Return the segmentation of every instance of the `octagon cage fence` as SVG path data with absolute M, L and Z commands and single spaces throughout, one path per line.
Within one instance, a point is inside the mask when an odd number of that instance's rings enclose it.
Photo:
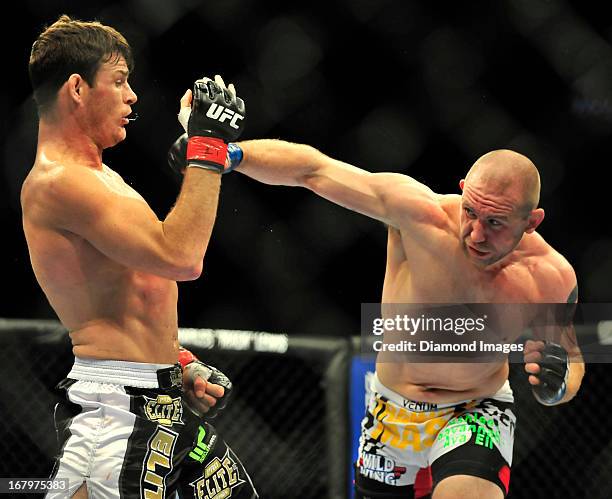
M 360 355 L 358 337 L 311 337 L 258 332 L 202 329 L 180 329 L 179 341 L 202 359 L 218 367 L 232 379 L 235 387 L 230 404 L 213 422 L 248 469 L 262 498 L 304 499 L 315 498 L 343 499 L 351 497 L 352 465 L 358 438 L 358 426 L 364 412 L 364 372 L 373 369 L 373 361 Z M 612 347 L 606 343 L 600 326 L 581 326 L 579 337 L 583 350 L 590 344 L 597 345 L 600 361 L 589 363 L 580 393 L 571 403 L 552 408 L 539 405 L 533 398 L 521 362 L 511 363 L 510 379 L 516 398 L 517 427 L 509 498 L 612 498 L 612 440 L 608 422 L 612 407 L 606 365 L 600 358 L 611 358 Z M 68 372 L 73 360 L 69 336 L 57 321 L 0 320 L 0 413 L 3 419 L 0 434 L 0 477 L 48 477 L 57 448 L 53 419 L 53 408 L 59 396 L 54 387 Z

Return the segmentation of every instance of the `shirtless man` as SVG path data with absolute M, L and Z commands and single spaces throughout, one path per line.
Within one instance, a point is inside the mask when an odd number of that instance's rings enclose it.
M 189 109 L 189 155 L 181 191 L 173 210 L 160 222 L 145 200 L 102 161 L 102 151 L 124 140 L 129 116 L 137 99 L 128 81 L 133 58 L 128 43 L 118 31 L 97 22 L 82 22 L 63 16 L 42 32 L 32 47 L 29 69 L 40 118 L 37 154 L 34 165 L 22 187 L 23 224 L 34 273 L 56 313 L 70 333 L 76 363 L 61 385 L 67 400 L 57 406 L 55 416 L 61 447 L 52 478 L 69 480 L 68 496 L 89 497 L 170 497 L 179 489 L 183 497 L 226 496 L 252 498 L 258 497 L 240 461 L 200 414 L 215 406 L 230 386 L 221 373 L 196 361 L 188 351 L 179 353 L 177 315 L 177 281 L 194 280 L 202 273 L 203 260 L 214 222 L 227 142 L 240 136 L 245 107 L 232 85 L 226 88 L 220 78 L 199 80 L 181 99 L 181 106 Z M 213 105 L 228 108 L 238 119 L 221 122 L 205 115 Z M 181 364 L 184 369 L 187 396 L 183 398 Z M 65 491 L 48 497 L 67 497 Z
M 478 159 L 460 185 L 462 195 L 441 195 L 408 176 L 392 173 L 371 173 L 330 158 L 311 147 L 273 140 L 239 142 L 243 155 L 238 171 L 259 181 L 270 184 L 304 187 L 335 203 L 388 224 L 387 265 L 381 303 L 564 303 L 577 301 L 577 280 L 571 265 L 535 231 L 545 216 L 539 205 L 540 181 L 537 169 L 527 157 L 509 150 L 492 151 Z M 356 498 L 407 498 L 411 492 L 418 469 L 431 465 L 434 485 L 433 498 L 502 498 L 508 493 L 514 428 L 513 397 L 508 381 L 508 359 L 499 362 L 451 364 L 382 362 L 379 354 L 360 442 L 360 455 L 356 468 Z M 561 347 L 541 341 L 528 341 L 525 346 L 525 368 L 536 398 L 546 406 L 569 401 L 578 391 L 585 368 L 571 325 L 561 331 Z M 541 368 L 545 360 L 553 372 Z M 558 356 L 564 363 L 549 363 Z

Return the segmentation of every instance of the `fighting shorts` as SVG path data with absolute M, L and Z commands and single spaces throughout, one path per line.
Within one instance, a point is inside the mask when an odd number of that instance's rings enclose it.
M 366 392 L 367 408 L 365 417 L 362 421 L 359 451 L 355 474 L 356 497 L 388 498 L 411 497 L 418 470 L 431 466 L 433 487 L 444 478 L 458 474 L 476 476 L 497 484 L 506 496 L 508 492 L 516 418 L 513 412 L 513 395 L 508 380 L 497 393 L 488 398 L 445 404 L 418 402 L 406 399 L 382 385 L 375 374 L 369 373 L 366 382 Z
M 47 498 L 71 497 L 85 481 L 90 498 L 113 498 L 156 499 L 173 498 L 176 491 L 184 498 L 205 499 L 218 499 L 228 497 L 243 499 L 254 499 L 258 497 L 247 473 L 238 458 L 217 433 L 214 427 L 190 411 L 182 400 L 182 373 L 179 366 L 77 358 L 68 376 L 57 387 L 64 392 L 65 400 L 57 404 L 55 410 L 55 421 L 60 450 L 55 462 L 52 479 L 68 479 L 69 493 L 48 493 Z

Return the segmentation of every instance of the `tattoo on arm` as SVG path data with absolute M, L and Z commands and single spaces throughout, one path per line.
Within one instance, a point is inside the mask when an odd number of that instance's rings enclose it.
M 577 347 L 578 345 L 576 334 L 572 323 L 575 312 L 578 299 L 578 287 L 576 284 L 573 289 L 570 293 L 567 300 L 567 304 L 571 304 L 574 306 L 568 306 L 567 309 L 566 323 L 568 327 L 565 328 L 565 334 L 566 338 L 573 347 Z

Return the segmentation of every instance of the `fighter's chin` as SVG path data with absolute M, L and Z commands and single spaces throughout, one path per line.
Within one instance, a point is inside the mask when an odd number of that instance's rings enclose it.
M 120 127 L 119 136 L 117 143 L 122 141 L 125 140 L 126 136 L 127 136 L 127 132 L 124 126 Z
M 490 266 L 496 263 L 499 260 L 496 258 L 486 258 L 488 259 L 476 258 L 470 257 L 470 261 L 477 267 L 481 268 L 485 268 Z
M 469 245 L 464 243 L 464 250 L 469 259 L 476 265 L 480 267 L 485 267 L 490 265 L 496 262 L 499 258 L 490 251 L 482 251 L 475 248 Z
M 110 138 L 105 148 L 109 148 L 114 146 L 125 140 L 127 135 L 125 128 L 121 127 L 120 126 L 120 130 Z

